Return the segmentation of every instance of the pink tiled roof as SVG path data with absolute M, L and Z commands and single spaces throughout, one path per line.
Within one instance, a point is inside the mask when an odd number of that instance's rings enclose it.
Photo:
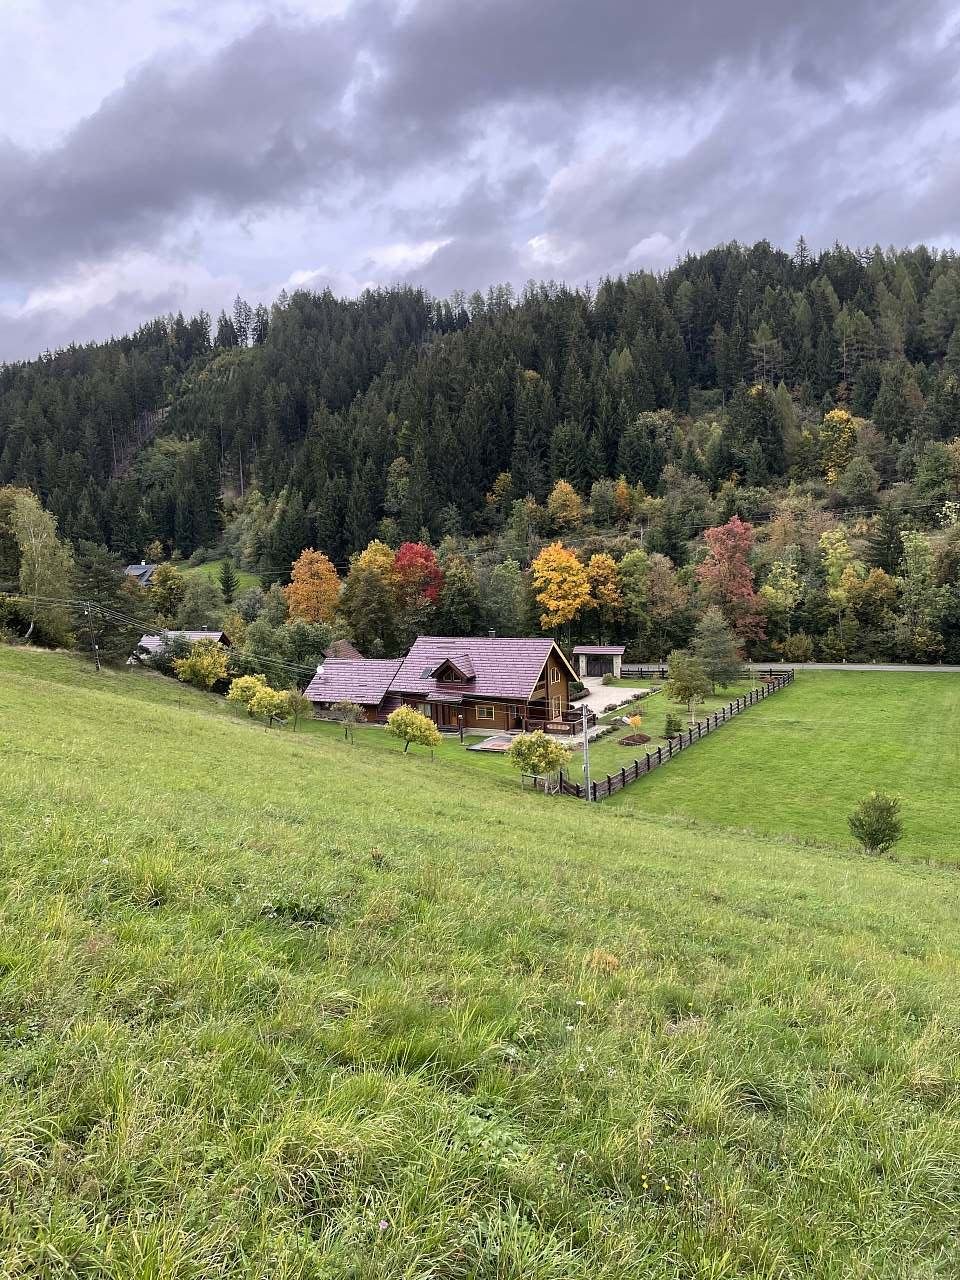
M 325 657 L 331 659 L 354 660 L 360 660 L 363 656 L 349 641 L 341 639 L 332 641 L 330 645 L 324 651 Z
M 604 646 L 576 645 L 572 651 L 574 656 L 581 655 L 606 656 L 622 656 L 625 651 L 625 646 Z
M 306 697 L 314 702 L 327 703 L 350 701 L 366 706 L 378 706 L 387 693 L 401 665 L 401 659 L 376 660 L 366 659 L 328 659 L 323 664 L 323 675 L 315 675 L 305 690 Z
M 529 698 L 555 644 L 550 638 L 456 637 L 419 637 L 402 663 L 391 687 L 394 692 L 427 696 L 439 700 L 455 700 L 462 696 L 525 700 Z M 448 658 L 463 672 L 468 663 L 475 674 L 472 679 L 461 681 L 437 681 L 431 674 Z M 564 665 L 569 664 L 557 650 Z
M 184 640 L 191 644 L 206 640 L 212 640 L 218 643 L 229 645 L 229 640 L 223 631 L 207 630 L 167 630 L 156 634 L 144 634 L 138 644 L 136 648 L 152 654 L 159 652 L 169 643 L 178 640 Z

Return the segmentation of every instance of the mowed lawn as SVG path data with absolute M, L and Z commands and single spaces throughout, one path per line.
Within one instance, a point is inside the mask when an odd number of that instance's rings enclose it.
M 177 565 L 180 572 L 187 576 L 204 576 L 219 586 L 222 561 L 214 561 L 194 566 Z M 249 571 L 237 568 L 238 591 L 242 591 L 252 587 L 260 585 L 260 579 L 258 575 Z
M 680 817 L 700 824 L 781 834 L 828 842 L 851 843 L 846 819 L 858 800 L 871 789 L 889 791 L 902 797 L 905 836 L 897 851 L 905 857 L 960 860 L 960 675 L 800 671 L 794 684 L 757 706 L 608 803 L 650 815 Z
M 369 730 L 352 747 L 330 730 L 267 732 L 212 699 L 141 670 L 96 673 L 76 657 L 0 648 L 0 1274 L 21 1280 L 678 1280 L 897 1280 L 958 1275 L 957 1206 L 960 1193 L 960 901 L 957 872 L 716 830 L 692 831 L 612 805 L 589 806 L 533 794 L 463 752 L 403 753 Z

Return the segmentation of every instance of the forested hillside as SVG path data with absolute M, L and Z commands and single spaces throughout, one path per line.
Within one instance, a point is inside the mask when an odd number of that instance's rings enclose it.
M 229 554 L 237 566 L 283 584 L 302 549 L 315 546 L 343 573 L 349 557 L 377 538 L 390 548 L 422 542 L 488 576 L 497 565 L 523 575 L 551 537 L 563 536 L 584 558 L 610 552 L 622 579 L 605 617 L 597 582 L 564 619 L 540 612 L 542 627 L 577 619 L 581 630 L 618 631 L 647 654 L 685 641 L 704 602 L 719 600 L 750 652 L 809 655 L 807 640 L 783 650 L 794 631 L 818 638 L 817 656 L 956 658 L 960 650 L 960 267 L 954 252 L 834 249 L 812 256 L 801 241 L 792 256 L 762 242 L 748 249 L 733 243 L 685 260 L 668 273 L 603 281 L 594 291 L 531 283 L 518 298 L 506 287 L 440 302 L 405 286 L 348 300 L 302 291 L 255 310 L 237 298 L 231 316 L 158 319 L 129 338 L 59 353 L 0 371 L 0 483 L 33 490 L 73 544 L 102 545 L 125 560 Z M 536 605 L 528 589 L 520 608 L 451 607 L 446 626 L 536 627 Z M 443 621 L 413 613 L 391 641 L 382 622 L 382 601 L 360 610 L 348 591 L 343 611 L 352 630 L 390 651 L 403 631 Z M 750 608 L 739 608 L 735 585 L 708 582 L 732 557 L 748 565 Z M 624 559 L 634 550 L 654 558 L 629 615 Z M 761 528 L 725 537 L 721 531 L 734 516 Z
M 0 481 L 34 488 L 70 536 L 90 538 L 132 558 L 154 537 L 185 555 L 217 540 L 222 518 L 218 494 L 237 496 L 255 486 L 269 503 L 285 500 L 284 553 L 315 543 L 338 560 L 367 543 L 386 514 L 406 537 L 485 528 L 486 498 L 501 473 L 510 473 L 512 496 L 544 499 L 556 478 L 568 479 L 585 497 L 595 479 L 622 475 L 656 493 L 669 463 L 716 488 L 732 476 L 752 487 L 826 479 L 816 433 L 824 409 L 838 403 L 875 426 L 861 435 L 859 452 L 883 485 L 914 479 L 928 442 L 948 440 L 960 431 L 960 267 L 954 254 L 926 250 L 859 253 L 839 247 L 813 258 L 801 244 L 792 256 L 761 243 L 749 249 L 732 244 L 686 260 L 661 278 L 646 274 L 603 282 L 594 292 L 533 284 L 518 299 L 506 288 L 440 303 L 408 287 L 368 294 L 355 301 L 301 292 L 255 312 L 239 301 L 233 316 L 158 319 L 129 338 L 59 353 L 0 372 Z M 136 448 L 140 416 L 170 406 L 154 444 Z M 747 387 L 760 383 L 764 394 L 748 397 Z

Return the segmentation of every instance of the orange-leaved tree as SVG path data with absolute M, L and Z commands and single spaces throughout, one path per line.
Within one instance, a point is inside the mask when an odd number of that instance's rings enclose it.
M 291 616 L 315 623 L 331 621 L 337 606 L 341 584 L 335 567 L 324 553 L 311 549 L 303 551 L 292 567 L 290 584 L 283 589 Z
M 593 604 L 587 570 L 575 553 L 558 541 L 547 546 L 533 561 L 531 567 L 533 584 L 537 600 L 541 607 L 540 624 L 545 631 L 567 626 L 585 609 Z

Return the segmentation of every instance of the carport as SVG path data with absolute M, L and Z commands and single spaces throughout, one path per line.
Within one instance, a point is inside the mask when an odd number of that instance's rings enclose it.
M 576 645 L 572 651 L 580 677 L 611 675 L 616 678 L 620 678 L 622 661 L 626 646 L 602 646 Z

